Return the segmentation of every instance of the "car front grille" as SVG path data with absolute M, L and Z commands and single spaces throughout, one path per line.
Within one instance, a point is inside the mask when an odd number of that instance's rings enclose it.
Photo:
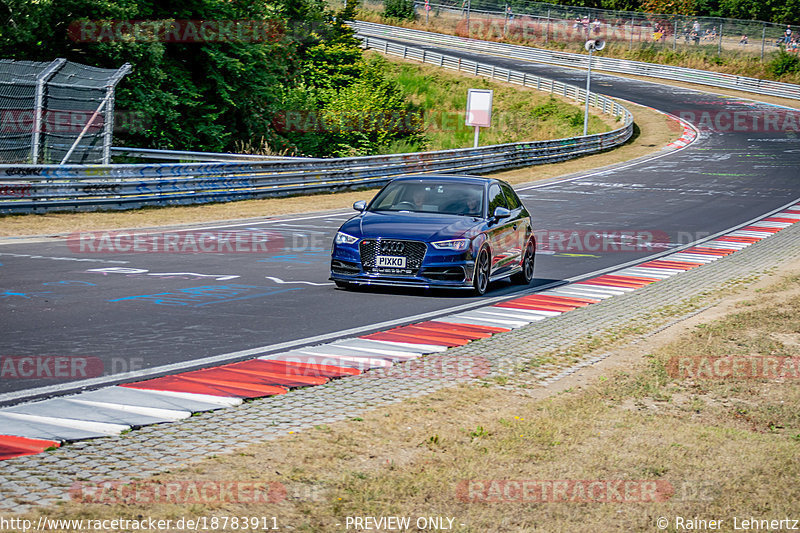
M 385 274 L 413 276 L 417 274 L 421 266 L 427 247 L 425 243 L 416 241 L 385 239 L 364 239 L 359 245 L 362 264 L 364 272 Z M 377 255 L 406 257 L 406 268 L 377 268 L 376 259 Z

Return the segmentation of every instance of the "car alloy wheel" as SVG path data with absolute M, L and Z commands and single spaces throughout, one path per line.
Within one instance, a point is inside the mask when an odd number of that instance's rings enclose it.
M 483 295 L 486 291 L 489 283 L 490 271 L 490 257 L 486 248 L 482 248 L 479 253 L 475 264 L 474 281 L 473 283 L 474 289 L 477 295 Z
M 512 281 L 518 284 L 528 285 L 533 278 L 535 258 L 535 247 L 533 242 L 529 241 L 526 247 L 522 262 L 522 270 L 513 276 Z

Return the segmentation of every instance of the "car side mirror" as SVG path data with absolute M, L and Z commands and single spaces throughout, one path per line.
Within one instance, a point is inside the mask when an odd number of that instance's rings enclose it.
M 359 200 L 361 201 L 356 201 L 353 205 L 353 209 L 354 209 L 361 212 L 365 211 L 367 206 L 366 202 L 363 200 Z
M 506 208 L 502 207 L 497 207 L 494 212 L 493 215 L 494 220 L 499 220 L 503 219 L 508 218 L 511 216 L 511 212 Z

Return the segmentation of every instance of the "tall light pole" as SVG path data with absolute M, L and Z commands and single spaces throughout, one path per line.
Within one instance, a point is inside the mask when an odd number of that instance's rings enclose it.
M 601 39 L 591 39 L 586 41 L 585 48 L 589 53 L 589 59 L 587 73 L 586 90 L 585 111 L 584 120 L 583 137 L 587 136 L 588 128 L 589 102 L 592 52 L 602 50 L 605 46 L 605 41 Z

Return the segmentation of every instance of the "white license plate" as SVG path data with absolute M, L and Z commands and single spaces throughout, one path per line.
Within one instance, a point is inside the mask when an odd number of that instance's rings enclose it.
M 385 256 L 378 255 L 376 258 L 376 267 L 381 268 L 406 268 L 406 257 L 400 256 Z

